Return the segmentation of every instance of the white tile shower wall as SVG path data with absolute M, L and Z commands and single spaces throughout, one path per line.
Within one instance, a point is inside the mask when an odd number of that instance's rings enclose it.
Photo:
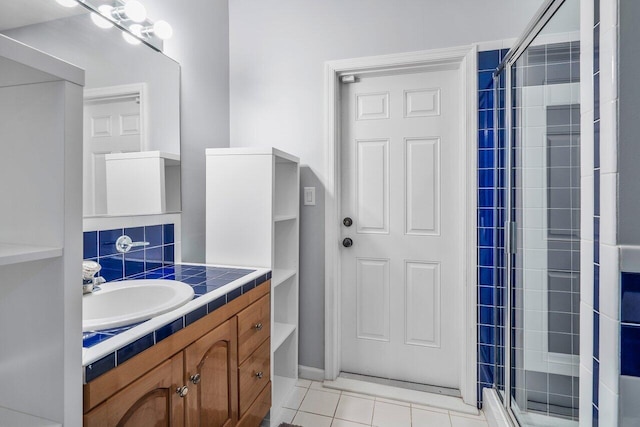
M 619 425 L 620 375 L 621 370 L 620 309 L 620 225 L 618 217 L 621 213 L 619 209 L 620 196 L 619 191 L 619 163 L 618 118 L 619 95 L 618 90 L 618 0 L 595 0 L 594 27 L 593 37 L 598 37 L 594 42 L 594 86 L 594 109 L 596 121 L 593 129 L 594 135 L 596 161 L 594 165 L 599 176 L 599 188 L 593 188 L 599 195 L 599 207 L 599 216 L 594 237 L 599 239 L 599 252 L 597 285 L 595 298 L 598 303 L 597 309 L 599 323 L 594 326 L 595 339 L 599 340 L 598 384 L 594 388 L 594 409 L 594 425 L 609 426 Z M 637 177 L 634 183 L 637 187 Z M 640 393 L 640 388 L 635 394 Z

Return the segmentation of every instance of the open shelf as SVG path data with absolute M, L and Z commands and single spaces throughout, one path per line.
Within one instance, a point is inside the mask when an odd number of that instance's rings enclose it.
M 27 427 L 61 427 L 61 424 L 38 417 L 15 411 L 6 408 L 0 407 L 0 427 L 12 427 L 16 426 Z
M 258 265 L 271 268 L 271 332 L 272 416 L 280 411 L 283 403 L 293 390 L 298 376 L 299 251 L 300 199 L 299 158 L 273 148 L 206 149 L 207 216 L 206 255 L 207 262 L 234 265 Z M 239 175 L 238 171 L 251 171 Z
M 272 351 L 275 352 L 285 341 L 296 329 L 296 325 L 284 323 L 274 322 L 271 339 Z
M 294 392 L 297 379 L 289 377 L 277 375 L 272 375 L 272 380 L 274 393 L 272 397 L 271 418 L 272 426 L 276 427 L 280 425 L 281 420 L 279 419 L 281 415 L 284 406 Z
M 273 289 L 285 282 L 292 277 L 296 275 L 296 270 L 284 269 L 274 269 L 272 272 L 271 284 Z
M 14 244 L 0 243 L 0 266 L 5 265 L 15 264 L 23 262 L 33 261 L 58 257 L 62 256 L 63 251 L 61 247 L 36 246 L 32 245 Z
M 276 222 L 288 221 L 297 219 L 297 215 L 296 214 L 292 214 L 288 215 L 284 214 L 282 215 L 280 215 L 274 216 L 273 221 Z
M 275 182 L 274 185 L 274 199 L 273 212 L 275 218 L 286 216 L 291 213 L 299 211 L 298 201 L 299 195 L 299 190 L 298 167 L 297 163 L 276 157 L 274 173 Z

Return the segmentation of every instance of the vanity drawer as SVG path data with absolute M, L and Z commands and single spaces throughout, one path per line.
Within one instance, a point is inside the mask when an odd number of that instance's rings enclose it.
M 269 337 L 270 333 L 270 295 L 268 294 L 263 297 L 242 311 L 238 315 L 238 361 L 240 365 L 263 341 Z
M 239 368 L 238 374 L 239 376 L 239 401 L 240 417 L 246 412 L 263 389 L 270 381 L 270 340 L 266 340 Z
M 252 427 L 260 425 L 260 424 L 271 408 L 271 384 L 269 381 L 256 400 L 247 411 L 240 419 L 236 427 Z

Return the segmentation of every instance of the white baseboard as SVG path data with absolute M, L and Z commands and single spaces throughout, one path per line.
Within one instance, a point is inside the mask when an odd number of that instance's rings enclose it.
M 490 427 L 514 427 L 503 405 L 494 389 L 484 388 L 483 391 L 483 410 L 488 423 Z
M 305 379 L 316 381 L 324 381 L 325 377 L 325 371 L 322 369 L 300 365 L 298 367 L 298 373 L 300 378 Z

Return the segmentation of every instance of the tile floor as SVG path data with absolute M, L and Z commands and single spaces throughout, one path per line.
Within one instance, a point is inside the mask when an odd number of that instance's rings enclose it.
M 306 427 L 361 427 L 365 426 L 384 427 L 489 427 L 482 411 L 479 415 L 471 415 L 408 403 L 324 388 L 321 383 L 300 379 L 295 391 L 283 410 L 283 421 Z

